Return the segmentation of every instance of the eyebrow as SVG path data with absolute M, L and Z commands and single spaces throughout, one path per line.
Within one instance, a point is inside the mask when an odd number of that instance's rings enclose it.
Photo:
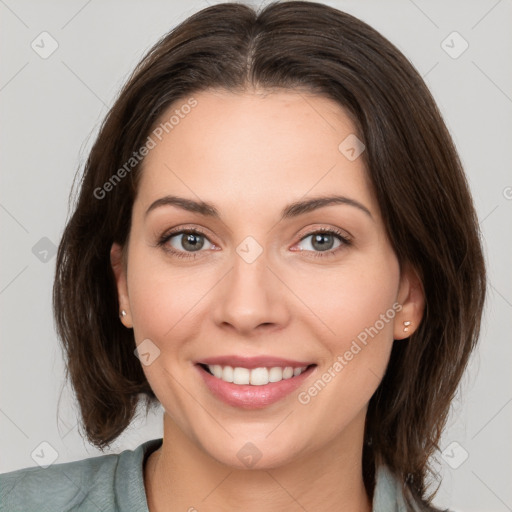
M 373 217 L 369 209 L 358 201 L 344 196 L 336 195 L 330 195 L 328 196 L 314 197 L 306 200 L 298 201 L 291 203 L 284 208 L 281 213 L 281 220 L 293 218 L 320 208 L 332 205 L 340 204 L 355 207 L 373 219 Z M 198 201 L 171 195 L 167 195 L 154 201 L 148 208 L 145 213 L 145 217 L 152 211 L 159 207 L 170 205 L 211 218 L 220 219 L 220 215 L 218 211 L 212 204 L 202 201 Z

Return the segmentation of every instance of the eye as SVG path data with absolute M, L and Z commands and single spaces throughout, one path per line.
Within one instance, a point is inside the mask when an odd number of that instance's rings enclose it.
M 350 245 L 351 241 L 342 232 L 332 229 L 319 229 L 307 235 L 301 239 L 301 243 L 303 243 L 304 247 L 298 246 L 300 251 L 306 251 L 313 252 L 315 257 L 323 257 L 332 255 L 345 247 Z
M 189 258 L 194 259 L 204 249 L 214 249 L 217 247 L 210 242 L 205 233 L 196 228 L 176 230 L 166 233 L 159 239 L 158 244 L 164 251 L 178 258 Z M 351 241 L 343 232 L 332 229 L 319 229 L 310 233 L 301 239 L 296 250 L 310 252 L 313 257 L 326 257 L 334 254 L 341 250 L 346 246 L 351 245 Z M 306 247 L 299 247 L 302 242 Z
M 182 229 L 182 230 L 164 234 L 161 238 L 158 243 L 165 251 L 178 257 L 188 258 L 195 258 L 197 252 L 201 252 L 202 248 L 210 249 L 215 247 L 208 239 L 204 233 L 197 229 Z

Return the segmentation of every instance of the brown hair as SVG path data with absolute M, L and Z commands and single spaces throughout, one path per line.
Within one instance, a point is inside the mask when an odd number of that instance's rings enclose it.
M 158 402 L 135 355 L 133 333 L 119 322 L 117 293 L 110 261 L 111 243 L 126 244 L 140 163 L 108 189 L 108 196 L 101 199 L 99 191 L 145 142 L 156 121 L 171 104 L 196 92 L 213 88 L 242 92 L 250 87 L 304 90 L 335 100 L 352 116 L 366 149 L 363 155 L 392 246 L 401 265 L 408 263 L 418 272 L 424 287 L 426 306 L 422 323 L 409 340 L 395 342 L 387 371 L 368 408 L 363 459 L 364 478 L 369 495 L 373 496 L 375 462 L 384 462 L 401 479 L 418 502 L 430 503 L 432 496 L 425 497 L 429 458 L 437 448 L 452 399 L 478 338 L 486 283 L 477 219 L 464 173 L 455 148 L 436 105 L 422 78 L 396 47 L 368 25 L 350 15 L 319 3 L 290 1 L 270 4 L 258 13 L 247 5 L 232 3 L 218 4 L 196 13 L 165 36 L 143 57 L 105 119 L 85 166 L 75 210 L 67 224 L 58 250 L 53 300 L 57 328 L 65 351 L 68 377 L 74 387 L 88 440 L 103 450 L 124 431 L 132 419 L 141 396 L 149 406 Z

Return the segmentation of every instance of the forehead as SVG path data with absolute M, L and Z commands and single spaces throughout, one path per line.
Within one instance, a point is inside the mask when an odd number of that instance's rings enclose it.
M 317 195 L 336 192 L 357 195 L 357 199 L 371 205 L 373 200 L 363 158 L 349 159 L 343 151 L 346 141 L 356 137 L 354 124 L 343 108 L 331 99 L 310 94 L 292 91 L 236 93 L 216 90 L 207 90 L 181 99 L 168 108 L 150 134 L 155 144 L 144 160 L 137 201 L 145 206 L 167 193 L 225 204 L 226 208 L 233 207 L 241 208 L 240 201 L 256 206 L 263 203 L 280 205 L 309 194 Z

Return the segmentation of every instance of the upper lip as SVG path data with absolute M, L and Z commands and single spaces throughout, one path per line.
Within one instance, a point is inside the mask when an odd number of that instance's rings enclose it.
M 247 357 L 236 355 L 226 355 L 224 356 L 210 357 L 203 359 L 197 361 L 197 364 L 214 365 L 237 367 L 251 369 L 263 367 L 271 368 L 274 367 L 292 367 L 296 368 L 309 366 L 315 363 L 281 358 L 273 356 L 263 356 Z

